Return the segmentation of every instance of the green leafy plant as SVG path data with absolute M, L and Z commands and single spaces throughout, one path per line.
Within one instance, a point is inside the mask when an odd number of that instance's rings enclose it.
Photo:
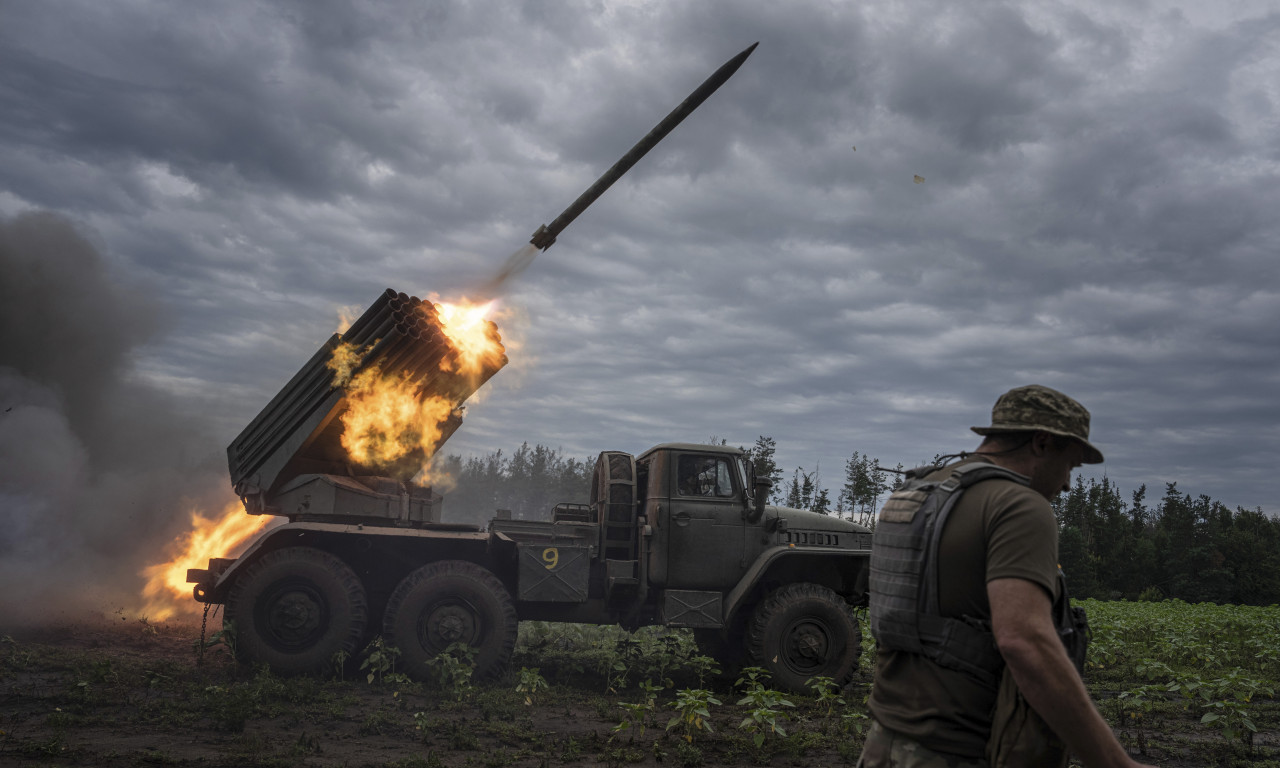
M 737 686 L 743 689 L 744 695 L 738 702 L 738 706 L 744 706 L 748 708 L 747 716 L 740 722 L 738 727 L 753 734 L 753 742 L 758 749 L 763 743 L 766 737 L 770 733 L 785 737 L 786 733 L 780 722 L 783 716 L 780 707 L 795 707 L 794 703 L 784 698 L 782 693 L 766 687 L 764 683 L 770 676 L 767 670 L 759 667 L 748 667 L 743 670 L 743 677 L 736 682 Z
M 1216 701 L 1204 705 L 1209 711 L 1204 714 L 1201 720 L 1201 724 L 1214 724 L 1228 740 L 1240 740 L 1252 747 L 1253 735 L 1257 733 L 1257 727 L 1250 715 L 1246 703 L 1236 700 Z
M 815 692 L 815 705 L 825 710 L 825 716 L 830 717 L 836 705 L 845 706 L 845 701 L 839 694 L 840 688 L 830 676 L 817 676 L 806 681 L 806 685 Z
M 465 694 L 473 690 L 472 679 L 475 667 L 474 660 L 478 651 L 465 643 L 456 642 L 449 645 L 444 651 L 426 662 L 432 670 L 437 683 L 444 689 L 450 691 L 457 701 L 461 701 Z
M 677 692 L 677 697 L 672 707 L 677 713 L 668 723 L 666 727 L 668 731 L 677 726 L 681 727 L 686 742 L 691 743 L 695 733 L 714 732 L 710 720 L 710 706 L 720 705 L 721 701 L 713 696 L 711 691 L 703 689 L 683 689 Z
M 695 654 L 688 657 L 685 664 L 688 669 L 693 672 L 697 679 L 699 688 L 705 687 L 708 679 L 719 675 L 723 672 L 721 666 L 715 658 L 700 654 Z
M 376 680 L 379 684 L 388 683 L 408 683 L 409 679 L 405 674 L 395 672 L 395 664 L 400 655 L 400 649 L 385 644 L 383 639 L 379 636 L 365 648 L 366 657 L 360 665 L 360 670 L 367 670 L 367 682 L 372 685 Z
M 541 674 L 539 668 L 532 668 L 522 667 L 519 676 L 519 680 L 516 686 L 516 691 L 525 695 L 524 701 L 527 706 L 532 706 L 535 698 L 539 693 L 549 689 L 549 684 Z
M 423 740 L 427 740 L 429 734 L 433 732 L 438 727 L 439 723 L 426 712 L 420 711 L 414 713 L 413 716 L 415 730 L 420 733 Z
M 233 660 L 237 658 L 236 635 L 236 629 L 234 621 L 226 621 L 220 629 L 211 634 L 208 638 L 204 640 L 202 646 L 200 640 L 195 641 L 197 651 L 203 650 L 207 651 L 211 649 L 220 652 L 225 652 Z
M 344 649 L 340 649 L 333 654 L 330 660 L 335 676 L 340 682 L 344 681 L 345 668 L 350 656 L 349 652 Z
M 647 680 L 642 680 L 639 686 L 642 691 L 642 697 L 640 701 L 635 703 L 623 702 L 618 705 L 627 713 L 624 719 L 612 728 L 614 732 L 632 729 L 634 739 L 636 735 L 642 737 L 646 728 L 650 725 L 657 708 L 657 695 L 663 689 Z
M 864 734 L 865 731 L 870 724 L 870 716 L 864 711 L 851 711 L 842 714 L 841 719 L 847 732 L 851 730 L 860 736 Z

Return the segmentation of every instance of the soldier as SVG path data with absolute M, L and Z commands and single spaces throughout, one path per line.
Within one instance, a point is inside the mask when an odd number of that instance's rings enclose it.
M 972 428 L 985 439 L 973 454 L 961 454 L 959 463 L 914 469 L 881 509 L 871 563 L 871 623 L 878 646 L 877 668 L 869 705 L 873 719 L 858 766 L 868 768 L 1065 766 L 1068 748 L 1088 766 L 1136 766 L 1094 707 L 1080 676 L 1087 633 L 1082 610 L 1070 608 L 1057 558 L 1057 526 L 1049 500 L 1069 487 L 1071 471 L 1082 464 L 1103 462 L 1102 454 L 1088 441 L 1089 413 L 1080 403 L 1048 387 L 1032 385 L 1011 389 L 995 402 L 990 426 Z

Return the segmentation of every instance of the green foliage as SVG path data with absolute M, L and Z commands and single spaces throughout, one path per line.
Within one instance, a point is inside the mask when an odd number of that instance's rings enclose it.
M 780 722 L 783 717 L 780 707 L 795 707 L 794 703 L 784 698 L 782 693 L 766 687 L 765 682 L 771 675 L 768 671 L 759 667 L 746 667 L 735 684 L 745 694 L 736 704 L 747 708 L 746 717 L 740 722 L 738 727 L 753 734 L 753 742 L 758 749 L 769 733 L 785 737 L 786 733 Z
M 630 729 L 633 733 L 633 740 L 637 735 L 642 737 L 647 727 L 651 725 L 652 718 L 656 714 L 658 693 L 663 689 L 644 679 L 639 685 L 642 692 L 641 701 L 632 703 L 624 702 L 618 704 L 626 713 L 622 721 L 612 728 L 614 732 Z
M 465 643 L 456 642 L 451 644 L 442 652 L 427 661 L 428 667 L 432 670 L 435 681 L 442 689 L 449 692 L 457 701 L 461 701 L 465 695 L 473 690 L 472 679 L 475 665 L 474 660 L 478 651 Z
M 1206 603 L 1191 605 L 1178 600 L 1127 603 L 1080 601 L 1089 613 L 1094 630 L 1094 642 L 1089 649 L 1092 674 L 1105 681 L 1145 681 L 1120 690 L 1110 702 L 1108 711 L 1116 725 L 1132 730 L 1145 754 L 1151 715 L 1162 710 L 1203 711 L 1200 723 L 1213 728 L 1228 742 L 1241 742 L 1252 747 L 1253 736 L 1258 730 L 1258 716 L 1274 710 L 1277 667 L 1274 638 L 1280 633 L 1280 607 L 1231 606 Z M 1265 708 L 1258 708 L 1257 701 L 1266 700 Z
M 1127 597 L 1145 602 L 1158 602 L 1167 596 L 1193 602 L 1263 605 L 1280 602 L 1280 522 L 1260 510 L 1232 509 L 1203 495 L 1195 498 L 1178 490 L 1175 483 L 1169 483 L 1157 507 L 1146 507 L 1146 486 L 1139 487 L 1128 504 L 1108 478 L 1086 482 L 1079 475 L 1070 491 L 1053 501 L 1060 525 L 1059 557 L 1074 595 L 1104 598 Z
M 227 665 L 202 665 L 118 653 L 118 649 L 53 648 L 0 637 L 0 667 L 14 716 L 0 725 L 0 751 L 20 762 L 95 765 L 189 763 L 193 758 L 148 753 L 129 756 L 108 754 L 91 739 L 105 728 L 153 734 L 170 742 L 226 743 L 225 760 L 241 765 L 279 766 L 341 761 L 354 734 L 379 750 L 378 764 L 420 766 L 451 764 L 477 766 L 642 762 L 660 765 L 854 763 L 870 720 L 866 709 L 867 675 L 841 690 L 822 678 L 810 679 L 805 694 L 791 698 L 770 690 L 767 671 L 744 669 L 733 699 L 695 684 L 697 651 L 690 631 L 648 628 L 630 634 L 619 627 L 530 623 L 524 628 L 511 678 L 451 695 L 452 685 L 410 685 L 401 690 L 365 684 L 367 667 L 357 680 L 344 682 L 303 676 L 284 678 Z M 1280 607 L 1227 606 L 1181 602 L 1085 602 L 1096 635 L 1086 679 L 1100 708 L 1131 749 L 1149 753 L 1148 763 L 1193 765 L 1271 765 L 1280 755 L 1272 737 L 1280 723 L 1280 704 L 1274 694 L 1280 678 Z M 622 697 L 601 695 L 599 677 L 593 675 L 597 658 L 624 661 L 630 671 Z M 563 717 L 584 721 L 574 738 L 548 731 L 543 723 Z M 608 734 L 620 714 L 618 698 L 632 704 L 618 733 Z M 523 702 L 531 694 L 536 713 Z M 169 628 L 158 624 L 162 642 Z
M 845 464 L 845 481 L 838 494 L 839 509 L 848 513 L 849 517 L 865 525 L 873 525 L 880 498 L 889 488 L 888 481 L 888 473 L 881 469 L 877 460 L 868 455 L 854 451 Z
M 866 711 L 855 711 L 844 712 L 841 717 L 843 723 L 846 731 L 852 731 L 861 736 L 870 724 L 870 718 Z
M 699 688 L 704 687 L 708 679 L 719 676 L 722 672 L 720 663 L 712 657 L 700 654 L 695 654 L 688 657 L 684 666 L 696 676 Z
M 522 667 L 519 674 L 519 679 L 516 686 L 516 692 L 524 694 L 524 701 L 527 706 L 532 706 L 538 694 L 549 689 L 549 684 L 541 674 L 539 668 Z
M 1246 703 L 1238 700 L 1212 701 L 1204 705 L 1208 710 L 1201 719 L 1201 724 L 1210 724 L 1216 726 L 1227 740 L 1241 740 L 1248 744 L 1252 744 L 1253 735 L 1257 733 L 1257 727 L 1250 715 Z
M 818 676 L 807 680 L 805 684 L 815 692 L 817 706 L 825 710 L 825 716 L 830 717 L 835 706 L 845 706 L 845 701 L 839 694 L 840 689 L 832 677 Z
M 540 444 L 532 447 L 525 443 L 508 456 L 500 450 L 483 457 L 463 458 L 459 455 L 439 456 L 433 468 L 433 476 L 447 475 L 457 483 L 448 497 L 450 519 L 483 523 L 492 518 L 495 509 L 508 509 L 516 519 L 543 519 L 558 502 L 587 503 L 595 457 L 582 460 L 564 457 L 556 450 Z
M 818 470 L 807 472 L 801 467 L 794 470 L 792 480 L 785 501 L 786 506 L 810 510 L 824 514 L 829 514 L 831 510 L 828 490 L 822 487 Z
M 396 662 L 400 655 L 400 649 L 385 644 L 380 636 L 372 641 L 364 650 L 365 657 L 360 666 L 360 670 L 367 670 L 367 684 L 372 684 L 376 681 L 380 684 L 386 683 L 401 684 L 410 682 L 408 677 L 401 673 L 395 672 Z
M 201 643 L 200 638 L 194 641 L 195 648 L 198 656 L 203 656 L 202 652 L 212 651 L 226 654 L 228 658 L 233 660 L 237 658 L 236 647 L 236 630 L 234 621 L 226 621 L 221 628 L 213 633 Z
M 686 742 L 692 743 L 695 733 L 713 732 L 710 720 L 710 706 L 722 704 L 720 700 L 714 697 L 710 691 L 703 689 L 683 689 L 678 691 L 676 701 L 671 705 L 677 714 L 669 721 L 666 727 L 668 731 L 678 726 L 682 729 Z
M 346 665 L 351 655 L 344 649 L 340 649 L 331 656 L 330 662 L 333 668 L 334 676 L 340 681 L 344 680 Z
M 773 485 L 768 501 L 770 503 L 775 503 L 780 500 L 782 471 L 778 466 L 775 459 L 776 451 L 776 441 L 771 437 L 760 435 L 748 453 L 749 457 L 753 464 L 756 477 L 769 479 Z

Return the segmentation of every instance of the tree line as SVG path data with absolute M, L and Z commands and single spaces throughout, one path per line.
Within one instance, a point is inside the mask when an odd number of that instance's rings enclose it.
M 1126 498 L 1108 478 L 1085 480 L 1078 475 L 1072 488 L 1052 501 L 1059 525 L 1059 557 L 1073 596 L 1106 599 L 1181 599 L 1185 601 L 1267 605 L 1280 602 L 1280 521 L 1258 509 L 1231 508 L 1206 496 L 1193 496 L 1168 483 L 1160 500 L 1149 502 L 1145 484 Z M 449 479 L 440 489 L 446 490 L 445 519 L 483 524 L 499 509 L 510 510 L 514 518 L 547 519 L 557 502 L 586 503 L 596 457 L 568 458 L 557 449 L 525 443 L 508 455 L 499 450 L 483 457 L 439 456 L 432 476 Z M 869 455 L 855 450 L 845 462 L 840 485 L 832 489 L 823 484 L 819 471 L 796 467 L 789 474 L 776 463 L 777 442 L 772 437 L 760 436 L 747 450 L 758 476 L 772 480 L 771 503 L 839 516 L 873 528 L 880 504 L 902 481 L 902 463 L 891 469 Z M 725 445 L 725 440 L 712 437 L 707 442 Z

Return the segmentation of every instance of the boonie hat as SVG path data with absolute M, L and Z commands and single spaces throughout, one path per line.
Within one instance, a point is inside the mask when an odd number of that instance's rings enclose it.
M 1079 402 L 1056 390 L 1040 385 L 1028 385 L 1009 390 L 998 398 L 992 410 L 992 424 L 988 427 L 971 427 L 972 431 L 980 435 L 1022 431 L 1042 431 L 1075 439 L 1085 446 L 1084 464 L 1094 464 L 1103 462 L 1103 454 L 1088 441 L 1090 414 Z

